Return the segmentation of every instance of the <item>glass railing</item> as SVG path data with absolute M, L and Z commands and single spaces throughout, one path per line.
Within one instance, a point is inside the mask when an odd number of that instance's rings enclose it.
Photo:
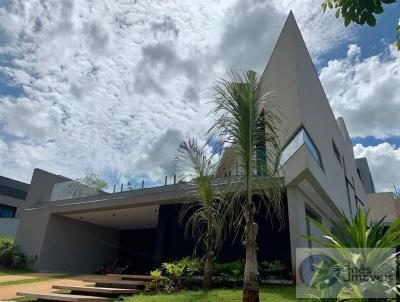
M 287 161 L 297 150 L 301 148 L 301 146 L 306 145 L 308 149 L 312 156 L 322 168 L 322 164 L 319 150 L 317 148 L 314 144 L 310 137 L 304 129 L 303 127 L 283 150 L 281 153 L 280 161 L 280 165 L 283 166 Z
M 99 190 L 95 187 L 85 184 L 75 180 L 71 180 L 63 182 L 54 184 L 52 190 L 50 201 L 64 200 L 100 195 L 109 193 Z

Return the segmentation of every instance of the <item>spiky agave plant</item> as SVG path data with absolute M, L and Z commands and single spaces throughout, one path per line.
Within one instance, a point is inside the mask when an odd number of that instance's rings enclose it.
M 226 213 L 226 204 L 222 198 L 222 194 L 213 187 L 212 181 L 215 175 L 217 162 L 212 154 L 208 156 L 203 148 L 199 146 L 196 140 L 191 139 L 180 144 L 176 161 L 177 168 L 180 172 L 179 180 L 178 184 L 185 202 L 182 207 L 179 217 L 180 223 L 185 222 L 185 234 L 197 239 L 197 244 L 202 244 L 202 248 L 204 252 L 204 263 L 203 288 L 211 288 L 212 284 L 212 277 L 213 263 L 224 240 L 226 232 L 224 232 Z
M 233 187 L 235 193 L 232 198 L 231 205 L 236 219 L 230 219 L 236 230 L 243 229 L 244 244 L 246 252 L 246 259 L 243 290 L 243 301 L 259 301 L 259 275 L 257 265 L 257 244 L 256 239 L 258 231 L 258 226 L 254 218 L 260 204 L 256 204 L 253 197 L 258 194 L 261 204 L 267 207 L 267 213 L 276 215 L 282 223 L 284 219 L 284 214 L 282 200 L 282 186 L 276 166 L 277 159 L 280 151 L 278 136 L 280 122 L 276 108 L 271 101 L 270 94 L 264 94 L 261 80 L 254 71 L 248 71 L 241 73 L 232 71 L 229 80 L 221 79 L 215 88 L 214 111 L 217 118 L 214 124 L 208 132 L 210 139 L 215 138 L 229 145 L 236 154 L 241 172 L 239 184 Z
M 394 271 L 396 266 L 396 249 L 400 247 L 400 219 L 395 220 L 387 227 L 384 221 L 386 217 L 374 222 L 370 220 L 370 208 L 366 211 L 358 207 L 355 217 L 348 218 L 343 212 L 339 217 L 339 221 L 330 220 L 333 227 L 330 229 L 312 218 L 307 218 L 324 234 L 321 239 L 308 235 L 303 235 L 303 237 L 318 244 L 320 246 L 327 249 L 323 251 L 330 261 L 336 266 L 340 266 L 349 263 L 354 267 L 358 267 L 362 266 L 369 268 L 378 273 Z M 360 284 L 356 284 L 350 283 L 348 287 L 328 289 L 338 293 L 338 298 L 345 300 L 368 297 L 368 294 L 374 291 L 391 293 L 396 292 L 396 285 L 393 280 L 378 282 L 368 279 Z M 316 285 L 321 284 L 328 278 L 333 276 L 328 276 L 321 270 L 316 270 L 313 281 Z M 327 266 L 323 262 L 318 266 Z M 331 273 L 328 266 L 327 274 Z M 347 278 L 347 272 L 344 277 Z M 345 267 L 342 271 L 346 271 Z

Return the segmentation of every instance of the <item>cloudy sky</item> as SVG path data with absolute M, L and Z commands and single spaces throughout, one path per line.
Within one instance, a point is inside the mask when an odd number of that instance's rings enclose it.
M 388 6 L 374 29 L 356 26 L 344 28 L 342 22 L 335 19 L 332 11 L 322 15 L 319 1 L 259 0 L 147 1 L 43 0 L 0 1 L 0 175 L 28 182 L 35 167 L 75 179 L 93 171 L 105 178 L 112 184 L 129 180 L 138 183 L 144 178 L 147 184 L 157 183 L 170 173 L 170 164 L 178 144 L 183 138 L 201 135 L 209 123 L 210 106 L 207 102 L 216 79 L 232 68 L 250 68 L 262 72 L 289 11 L 293 10 L 336 116 L 343 116 L 353 139 L 355 155 L 368 157 L 377 190 L 389 190 L 394 182 L 400 185 L 400 56 L 393 46 L 400 3 Z

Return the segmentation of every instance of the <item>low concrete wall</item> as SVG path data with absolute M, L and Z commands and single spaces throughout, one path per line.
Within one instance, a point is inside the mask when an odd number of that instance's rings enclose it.
M 16 218 L 0 218 L 0 237 L 13 237 L 13 239 L 16 235 L 20 220 Z

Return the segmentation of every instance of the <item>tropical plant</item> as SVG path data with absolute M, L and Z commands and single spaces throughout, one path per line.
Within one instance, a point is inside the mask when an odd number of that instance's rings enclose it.
M 244 226 L 243 234 L 246 253 L 246 262 L 244 274 L 243 301 L 259 301 L 259 277 L 257 261 L 257 244 L 256 239 L 259 227 L 254 218 L 259 206 L 266 206 L 268 215 L 276 214 L 281 223 L 284 219 L 284 213 L 282 201 L 282 186 L 277 169 L 277 160 L 280 150 L 278 140 L 278 126 L 280 121 L 277 114 L 276 107 L 271 103 L 270 93 L 264 94 L 260 77 L 253 71 L 247 71 L 243 73 L 232 72 L 229 80 L 221 79 L 215 88 L 215 107 L 214 112 L 217 118 L 214 124 L 208 132 L 209 138 L 218 140 L 230 146 L 236 155 L 241 173 L 239 183 L 232 186 L 233 195 L 230 204 L 233 217 L 230 221 L 235 229 L 239 230 Z M 256 204 L 254 200 L 256 194 L 261 202 Z
M 80 182 L 84 184 L 94 188 L 98 191 L 101 191 L 107 189 L 108 185 L 108 184 L 104 179 L 100 178 L 101 177 L 94 173 L 90 173 L 85 176 L 85 177 L 77 179 Z
M 166 263 L 162 263 L 162 267 L 165 271 L 173 280 L 178 288 L 179 289 L 181 289 L 182 283 L 182 278 L 185 272 L 186 266 L 181 263 L 177 262 L 173 262 L 169 263 L 165 262 Z
M 241 259 L 237 259 L 237 260 L 231 262 L 223 263 L 215 263 L 214 270 L 214 274 L 218 277 L 220 281 L 226 281 L 231 282 L 233 279 L 234 283 L 238 283 L 243 277 L 245 266 L 245 261 Z
M 8 241 L 0 241 L 0 266 L 7 268 L 11 268 L 16 269 L 24 268 L 27 260 L 25 255 L 24 254 L 20 252 L 19 248 Z
M 175 290 L 171 280 L 167 277 L 163 276 L 161 270 L 157 269 L 158 270 L 151 271 L 150 274 L 152 277 L 152 281 L 151 281 L 146 284 L 145 291 L 147 293 L 153 293 L 151 292 L 158 294 L 159 292 L 170 293 L 174 292 Z
M 335 272 L 335 278 L 340 278 L 337 272 L 346 272 L 348 264 L 356 268 L 364 267 L 370 268 L 374 271 L 389 273 L 396 270 L 396 248 L 400 247 L 400 219 L 395 220 L 389 227 L 386 227 L 384 221 L 385 217 L 380 220 L 375 222 L 371 222 L 369 217 L 370 209 L 365 212 L 359 207 L 355 216 L 349 219 L 343 212 L 338 221 L 331 220 L 332 230 L 328 228 L 312 218 L 308 218 L 313 224 L 325 234 L 322 239 L 307 235 L 302 236 L 316 243 L 327 250 L 317 252 L 326 256 L 326 260 L 319 262 L 312 281 L 326 291 L 331 289 L 323 287 L 327 279 L 332 278 L 334 268 Z M 346 287 L 338 288 L 331 287 L 338 292 L 338 299 L 355 299 L 368 297 L 368 293 L 375 291 L 390 293 L 396 292 L 396 285 L 391 282 L 374 282 L 374 280 L 367 278 L 365 282 L 358 284 L 351 283 Z M 337 281 L 335 285 L 340 284 Z
M 264 261 L 260 263 L 260 273 L 261 277 L 265 279 L 278 278 L 282 279 L 283 274 L 286 269 L 286 265 L 282 262 L 279 260 L 275 260 L 271 262 L 265 261 Z
M 224 240 L 224 232 L 226 205 L 221 193 L 215 190 L 212 184 L 216 169 L 216 162 L 213 155 L 207 156 L 205 152 L 204 148 L 199 147 L 196 140 L 190 139 L 189 141 L 181 143 L 178 150 L 178 154 L 176 158 L 176 167 L 180 174 L 178 183 L 185 201 L 181 209 L 179 217 L 180 223 L 185 223 L 185 235 L 190 234 L 192 237 L 197 239 L 197 244 L 201 244 L 204 251 L 204 261 L 203 288 L 211 288 L 212 284 L 212 270 L 213 262 Z
M 180 265 L 185 267 L 185 271 L 184 276 L 186 284 L 186 286 L 190 286 L 192 282 L 193 276 L 199 273 L 203 270 L 202 261 L 198 258 L 194 258 L 186 257 L 176 262 Z

